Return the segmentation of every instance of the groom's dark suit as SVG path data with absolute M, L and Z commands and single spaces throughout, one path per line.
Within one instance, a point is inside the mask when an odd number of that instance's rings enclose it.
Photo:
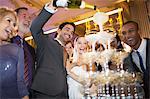
M 142 74 L 144 75 L 143 78 L 144 88 L 143 86 L 145 94 L 145 98 L 148 99 L 150 98 L 150 39 L 145 39 L 147 40 L 146 51 L 146 72 Z M 140 70 L 139 69 L 133 61 L 131 53 L 130 53 L 129 57 L 126 58 L 124 62 L 124 67 L 126 70 L 127 68 L 129 72 L 134 72 L 132 71 L 140 72 Z
M 35 91 L 46 95 L 50 98 L 47 99 L 67 99 L 68 97 L 66 77 L 66 72 L 63 61 L 63 49 L 61 45 L 55 40 L 51 38 L 47 35 L 43 35 L 43 31 L 42 28 L 44 25 L 52 15 L 52 14 L 43 9 L 33 22 L 31 26 L 31 31 L 34 39 L 37 45 L 37 70 L 36 70 L 32 85 L 31 89 L 32 88 Z

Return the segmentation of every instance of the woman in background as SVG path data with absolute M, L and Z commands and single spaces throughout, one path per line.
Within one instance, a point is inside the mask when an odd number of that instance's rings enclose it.
M 13 37 L 15 30 L 16 32 L 17 22 L 17 18 L 16 13 L 12 10 L 5 8 L 0 8 L 0 99 L 28 99 L 28 92 L 24 82 L 24 76 L 23 78 L 24 72 L 24 58 L 23 49 L 19 47 L 15 44 L 13 44 L 7 41 L 12 37 Z
M 72 43 L 73 42 L 70 41 L 66 42 L 65 47 L 65 49 L 67 53 L 67 60 L 68 58 L 71 62 L 72 61 L 73 55 L 73 48 L 74 48 Z

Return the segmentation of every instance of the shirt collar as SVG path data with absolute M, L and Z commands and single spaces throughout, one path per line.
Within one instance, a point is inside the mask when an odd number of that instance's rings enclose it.
M 142 39 L 142 41 L 138 49 L 136 50 L 139 52 L 143 52 L 146 47 L 146 40 L 144 39 Z
M 22 39 L 18 34 L 15 38 L 18 40 Z
M 61 46 L 65 46 L 64 45 L 57 37 L 53 39 L 56 40 Z

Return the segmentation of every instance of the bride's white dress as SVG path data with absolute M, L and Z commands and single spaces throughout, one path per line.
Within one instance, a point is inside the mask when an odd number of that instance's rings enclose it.
M 67 80 L 68 85 L 69 99 L 82 99 L 83 95 L 82 93 L 83 89 L 83 85 L 78 82 L 72 78 L 68 75 Z M 74 69 L 73 67 L 71 71 L 73 72 L 80 77 L 84 79 L 88 77 L 88 72 L 84 70 L 83 70 L 82 66 L 75 66 Z

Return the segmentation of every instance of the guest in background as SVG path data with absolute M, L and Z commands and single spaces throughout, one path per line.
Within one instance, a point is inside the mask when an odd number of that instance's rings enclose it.
M 73 56 L 73 45 L 71 41 L 67 42 L 66 41 L 65 48 L 65 49 L 68 55 L 67 54 L 67 59 L 72 60 Z
M 111 47 L 117 49 L 119 51 L 123 50 L 123 45 L 121 44 L 121 40 L 117 32 L 115 36 L 112 40 L 111 43 Z
M 7 41 L 9 39 L 12 37 L 17 25 L 17 17 L 16 13 L 12 10 L 5 8 L 0 8 L 0 99 L 30 99 L 28 98 L 28 94 L 29 94 L 24 82 L 24 61 L 23 56 L 24 58 L 23 49 L 19 47 L 15 44 L 13 44 Z
M 58 33 L 56 38 L 54 39 L 47 35 L 44 35 L 43 32 L 43 27 L 49 19 L 50 18 L 51 18 L 53 14 L 58 10 L 55 9 L 57 8 L 52 6 L 52 0 L 51 2 L 45 5 L 45 6 L 40 13 L 35 19 L 32 23 L 31 27 L 31 31 L 34 39 L 37 45 L 37 67 L 33 81 L 32 85 L 33 93 L 34 96 L 33 99 L 68 99 L 68 93 L 66 77 L 67 76 L 64 62 L 64 49 L 63 49 L 66 42 L 71 41 L 71 40 L 75 31 L 75 23 L 65 22 L 60 25 L 59 26 L 57 32 Z
M 25 41 L 25 38 L 28 33 L 30 33 L 30 28 L 31 20 L 30 15 L 28 10 L 29 9 L 25 7 L 21 7 L 19 8 L 18 8 L 15 10 L 17 14 L 18 18 L 19 25 L 18 29 L 17 36 L 13 37 L 12 39 L 12 43 L 15 43 L 21 47 L 23 47 L 24 51 L 24 75 L 25 83 L 28 89 L 29 90 L 31 86 L 34 72 L 35 70 L 35 52 L 34 48 L 30 45 L 29 45 L 27 41 Z
M 146 38 L 141 38 L 140 33 L 141 35 L 141 32 L 139 28 L 138 23 L 137 23 L 133 21 L 126 21 L 128 22 L 124 23 L 121 31 L 123 39 L 124 42 L 129 45 L 132 49 L 132 51 L 129 58 L 132 61 L 130 62 L 128 61 L 126 65 L 128 70 L 130 70 L 131 67 L 133 67 L 132 69 L 136 71 L 138 71 L 142 73 L 143 74 L 144 88 L 145 94 L 145 98 L 148 99 L 150 98 L 150 80 L 149 82 L 150 76 L 150 71 L 149 73 L 150 67 L 150 39 Z

